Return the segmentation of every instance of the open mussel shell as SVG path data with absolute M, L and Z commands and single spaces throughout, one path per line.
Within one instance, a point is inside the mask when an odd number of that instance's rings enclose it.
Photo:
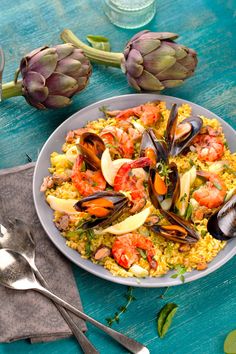
M 180 183 L 177 165 L 173 162 L 168 165 L 169 172 L 168 177 L 169 183 L 168 181 L 167 191 L 165 195 L 159 195 L 155 187 L 155 177 L 158 172 L 156 168 L 151 168 L 149 172 L 148 190 L 150 199 L 155 208 L 158 209 L 170 210 L 176 200 L 178 199 L 180 191 Z
M 140 157 L 149 157 L 153 163 L 152 164 L 154 167 L 156 163 L 163 161 L 161 162 L 168 162 L 168 151 L 167 146 L 164 141 L 160 141 L 157 137 L 153 129 L 149 128 L 144 131 L 142 135 L 142 138 L 140 146 Z
M 97 134 L 89 132 L 86 132 L 81 135 L 80 140 L 78 145 L 82 155 L 83 155 L 85 162 L 89 165 L 92 170 L 97 170 L 101 169 L 101 156 L 105 149 L 105 145 L 103 141 Z
M 172 212 L 161 210 L 162 213 L 169 222 L 173 225 L 177 225 L 181 227 L 186 230 L 187 234 L 186 237 L 178 237 L 178 241 L 176 242 L 187 243 L 195 243 L 199 240 L 199 236 L 190 222 Z
M 201 118 L 199 117 L 191 117 L 182 121 L 176 128 L 177 131 L 178 129 L 178 137 L 176 134 L 176 139 L 174 136 L 174 140 L 171 148 L 170 153 L 173 156 L 175 156 L 182 152 L 184 149 L 190 145 L 192 141 L 195 137 L 200 131 L 203 123 Z M 189 125 L 190 129 L 186 129 Z M 181 129 L 181 125 L 184 128 L 182 129 Z M 181 131 L 182 130 L 182 137 L 181 135 Z
M 115 220 L 121 216 L 127 208 L 129 203 L 129 199 L 122 193 L 110 191 L 102 191 L 104 192 L 99 192 L 82 199 L 76 203 L 74 207 L 78 211 L 82 211 L 87 212 L 89 207 L 95 209 L 96 207 L 100 208 L 102 206 L 103 210 L 106 212 L 106 216 L 98 217 L 99 216 L 92 217 L 91 215 L 91 219 L 83 224 L 82 227 L 84 229 L 88 229 L 98 227 L 104 227 L 109 225 Z
M 174 142 L 174 138 L 177 124 L 178 118 L 178 111 L 177 104 L 173 104 L 173 105 L 170 112 L 166 128 L 165 137 L 165 138 L 168 148 L 169 153 L 172 149 L 172 146 Z
M 230 200 L 223 205 L 223 207 L 213 214 L 208 221 L 207 228 L 210 234 L 215 238 L 219 240 L 228 240 L 231 238 L 236 237 L 236 195 L 233 195 Z

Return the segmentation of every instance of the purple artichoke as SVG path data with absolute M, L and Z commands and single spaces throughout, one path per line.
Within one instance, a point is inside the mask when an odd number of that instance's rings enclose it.
M 127 44 L 123 53 L 110 53 L 89 47 L 78 39 L 70 30 L 64 30 L 61 34 L 62 41 L 72 43 L 77 47 L 82 49 L 91 61 L 108 66 L 120 67 L 125 74 L 130 85 L 139 91 L 159 91 L 163 89 L 180 85 L 189 77 L 193 74 L 197 64 L 197 56 L 195 51 L 182 45 L 173 42 L 178 36 L 177 34 L 165 32 L 151 32 L 147 30 L 136 33 Z
M 67 106 L 71 103 L 71 97 L 85 88 L 91 73 L 91 65 L 81 49 L 77 49 L 73 45 L 68 43 L 55 46 L 51 48 L 47 47 L 43 47 L 36 49 L 22 58 L 19 70 L 22 76 L 22 81 L 3 85 L 3 98 L 8 98 L 17 95 L 23 95 L 29 104 L 39 109 L 52 108 L 59 108 Z

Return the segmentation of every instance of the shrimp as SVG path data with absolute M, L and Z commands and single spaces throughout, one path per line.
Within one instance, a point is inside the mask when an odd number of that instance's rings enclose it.
M 138 252 L 137 247 L 145 251 L 146 251 L 147 259 L 151 268 L 156 269 L 157 267 L 157 263 L 155 259 L 154 260 L 155 251 L 154 247 L 153 242 L 142 235 L 137 233 L 129 233 L 124 235 L 117 237 L 114 242 L 112 248 L 112 254 L 116 262 L 121 266 L 127 269 L 129 269 L 133 263 L 138 262 L 140 257 L 140 253 Z
M 90 129 L 88 128 L 80 128 L 78 129 L 69 131 L 67 134 L 66 138 L 66 142 L 68 143 L 72 143 L 84 133 L 90 131 Z
M 72 182 L 82 196 L 86 197 L 99 191 L 101 191 L 105 190 L 106 186 L 106 182 L 101 171 L 102 170 L 92 171 L 87 169 L 86 171 L 82 171 L 84 160 L 83 156 L 79 155 L 76 160 L 73 166 L 71 177 Z
M 196 148 L 198 154 L 198 158 L 202 161 L 207 161 L 212 162 L 218 160 L 223 156 L 224 152 L 224 145 L 223 141 L 221 137 L 216 135 L 217 133 L 214 129 L 210 130 L 208 127 L 208 130 L 209 134 L 201 134 L 197 135 L 193 141 L 193 144 Z
M 134 213 L 141 209 L 145 205 L 147 197 L 145 188 L 143 183 L 145 179 L 139 178 L 132 174 L 132 169 L 142 167 L 150 166 L 151 162 L 150 158 L 145 157 L 141 157 L 131 162 L 124 163 L 119 169 L 115 177 L 114 182 L 114 190 L 117 192 L 121 191 L 126 192 L 130 192 L 131 201 L 133 204 L 133 206 L 129 212 Z
M 126 120 L 131 117 L 134 116 L 138 117 L 145 126 L 153 126 L 160 119 L 161 115 L 160 109 L 158 103 L 160 102 L 151 102 L 138 106 L 120 111 L 114 111 L 106 112 L 111 116 L 115 116 L 116 119 L 121 120 Z
M 127 133 L 122 130 L 122 129 L 112 126 L 108 126 L 104 128 L 100 134 L 100 136 L 103 140 L 105 144 L 109 147 L 111 152 L 115 155 L 119 155 L 120 157 L 127 158 L 132 158 L 132 157 L 134 153 L 134 144 L 132 140 Z
M 202 186 L 193 193 L 193 198 L 197 200 L 200 206 L 204 206 L 210 209 L 219 207 L 223 202 L 226 194 L 227 190 L 226 186 L 223 180 L 215 173 L 204 171 L 198 171 L 198 175 L 202 176 L 208 180 L 205 185 Z

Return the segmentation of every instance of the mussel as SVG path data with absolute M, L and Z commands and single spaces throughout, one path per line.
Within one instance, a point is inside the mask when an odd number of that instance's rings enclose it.
M 169 152 L 170 155 L 175 156 L 182 152 L 185 148 L 189 146 L 194 138 L 200 131 L 202 127 L 203 122 L 201 118 L 196 116 L 184 119 L 181 123 L 177 125 L 178 117 L 178 111 L 177 106 L 178 105 L 174 104 L 171 109 L 166 129 L 165 137 Z
M 77 211 L 82 211 L 87 213 L 91 215 L 91 219 L 83 224 L 82 227 L 84 229 L 88 229 L 96 227 L 104 227 L 109 225 L 115 220 L 121 216 L 127 208 L 129 203 L 129 199 L 122 193 L 110 191 L 102 191 L 89 196 L 78 201 L 74 206 Z
M 231 199 L 227 202 L 210 217 L 207 224 L 207 228 L 209 233 L 215 238 L 222 241 L 224 240 L 228 240 L 234 237 L 236 237 L 236 194 L 235 194 L 230 198 Z
M 163 215 L 170 223 L 170 225 L 161 225 L 157 223 L 153 225 L 150 226 L 150 229 L 157 234 L 163 237 L 175 242 L 191 244 L 195 243 L 199 240 L 199 236 L 195 230 L 194 229 L 191 223 L 179 216 L 171 212 L 170 212 L 162 210 L 161 211 Z
M 153 129 L 149 128 L 150 129 L 147 129 L 143 132 L 142 137 L 140 148 L 140 157 L 149 157 L 152 162 L 152 166 L 154 166 L 159 162 L 163 162 L 167 163 L 168 161 L 168 150 L 166 145 L 163 139 L 161 140 L 157 137 Z
M 180 183 L 177 165 L 173 161 L 169 164 L 159 163 L 155 168 L 151 168 L 149 172 L 149 179 L 148 184 L 149 196 L 152 203 L 156 209 L 170 210 L 173 205 L 179 196 L 180 190 Z
M 105 149 L 105 145 L 103 141 L 97 134 L 89 132 L 86 132 L 81 135 L 80 140 L 78 145 L 82 155 L 83 155 L 85 161 L 89 166 L 92 170 L 96 170 L 101 169 L 101 156 Z

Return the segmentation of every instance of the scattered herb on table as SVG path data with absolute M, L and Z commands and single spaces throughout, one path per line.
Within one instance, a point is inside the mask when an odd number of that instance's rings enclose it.
M 228 334 L 224 342 L 224 352 L 227 354 L 236 354 L 236 330 L 234 330 L 229 333 Z
M 178 265 L 175 267 L 176 273 L 171 276 L 171 278 L 175 279 L 175 278 L 179 277 L 183 284 L 185 281 L 184 273 L 185 274 L 187 270 L 185 267 L 186 266 Z
M 167 293 L 170 288 L 171 287 L 167 287 L 164 291 L 159 297 L 162 299 L 164 299 L 164 297 Z
M 27 158 L 27 161 L 30 162 L 32 162 L 32 158 L 26 153 L 25 154 Z
M 111 50 L 110 42 L 109 42 L 108 38 L 104 37 L 105 36 L 95 35 L 87 35 L 86 39 L 91 45 L 94 48 L 105 51 L 110 52 Z
M 133 296 L 133 289 L 132 287 L 128 287 L 127 293 L 123 296 L 125 297 L 127 301 L 126 304 L 119 307 L 117 313 L 116 311 L 113 317 L 106 318 L 106 320 L 109 326 L 111 327 L 114 322 L 119 323 L 120 319 L 120 317 L 123 313 L 127 311 L 127 309 L 131 303 L 132 302 L 137 299 Z
M 158 334 L 160 338 L 163 338 L 167 332 L 172 322 L 174 316 L 178 308 L 178 306 L 174 303 L 167 303 L 161 310 L 158 315 L 157 322 L 157 326 Z

